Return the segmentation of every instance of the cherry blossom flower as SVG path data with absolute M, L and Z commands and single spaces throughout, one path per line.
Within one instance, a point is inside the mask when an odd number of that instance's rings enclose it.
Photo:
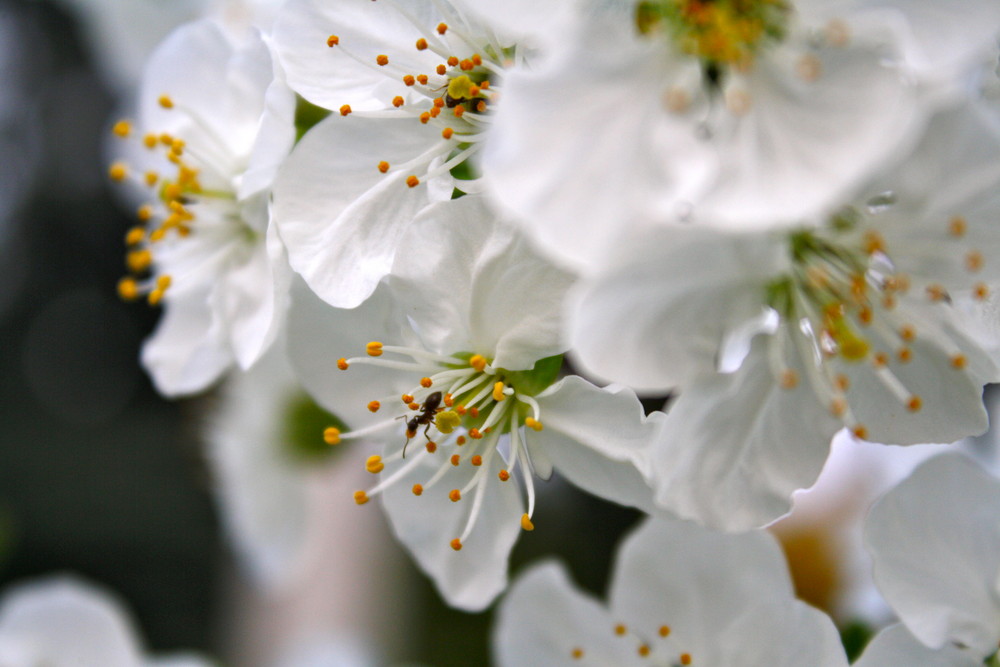
M 296 0 L 291 2 L 274 28 L 277 50 L 291 86 L 304 98 L 335 113 L 309 131 L 288 160 L 275 187 L 275 218 L 288 249 L 291 265 L 321 298 L 337 307 L 354 307 L 369 296 L 391 267 L 403 230 L 429 202 L 450 199 L 456 187 L 467 193 L 478 190 L 475 159 L 488 136 L 493 106 L 500 96 L 506 71 L 520 67 L 527 54 L 510 37 L 496 32 L 458 2 L 424 0 L 371 2 Z M 459 168 L 466 173 L 458 180 L 451 173 Z
M 847 661 L 832 621 L 819 611 L 795 599 L 784 558 L 776 542 L 767 533 L 723 534 L 677 520 L 650 521 L 642 525 L 620 545 L 606 606 L 573 589 L 563 568 L 555 563 L 537 565 L 517 579 L 501 604 L 493 644 L 496 661 L 500 667 L 600 665 L 675 667 L 683 665 L 725 667 L 748 665 L 846 667 Z
M 292 95 L 276 77 L 267 47 L 256 34 L 239 48 L 212 22 L 205 21 L 182 27 L 160 46 L 150 61 L 141 89 L 138 125 L 123 120 L 113 127 L 132 155 L 130 163 L 116 162 L 109 171 L 113 181 L 130 181 L 145 189 L 150 200 L 138 209 L 139 224 L 126 234 L 128 276 L 119 283 L 119 292 L 125 300 L 145 296 L 151 304 L 165 303 L 163 320 L 142 351 L 143 362 L 161 393 L 175 395 L 201 391 L 235 363 L 246 369 L 269 347 L 281 326 L 284 296 L 290 279 L 282 245 L 269 221 L 268 190 L 278 164 L 290 148 L 294 136 Z
M 983 385 L 998 378 L 991 350 L 995 348 L 995 322 L 985 332 L 980 321 L 966 314 L 963 304 L 983 304 L 998 276 L 996 218 L 1000 205 L 1000 139 L 973 111 L 962 108 L 937 117 L 920 147 L 891 179 L 891 192 L 879 185 L 867 203 L 845 208 L 821 226 L 787 231 L 728 233 L 701 228 L 655 230 L 621 246 L 614 265 L 583 289 L 572 329 L 583 364 L 600 375 L 638 387 L 681 387 L 654 450 L 653 463 L 659 503 L 682 516 L 733 529 L 762 525 L 788 510 L 791 491 L 812 484 L 825 461 L 831 437 L 844 426 L 857 438 L 892 444 L 945 443 L 986 430 L 987 420 L 981 397 Z
M 58 577 L 26 583 L 7 590 L 0 602 L 0 665 L 45 665 L 49 667 L 79 667 L 83 665 L 99 665 L 103 667 L 208 667 L 209 662 L 193 655 L 180 655 L 156 659 L 144 658 L 141 644 L 133 625 L 117 601 L 102 590 L 68 577 Z
M 1000 571 L 1000 534 L 996 519 L 1000 501 L 1000 483 L 961 455 L 945 454 L 926 462 L 874 506 L 867 520 L 865 538 L 875 563 L 874 576 L 881 592 L 913 635 L 928 647 L 936 649 L 950 645 L 967 648 L 980 660 L 996 652 L 1000 636 L 1000 595 L 997 576 Z
M 1000 6 L 987 0 L 972 0 L 943 8 L 924 2 L 830 2 L 810 0 L 702 1 L 694 0 L 584 1 L 578 20 L 563 27 L 561 45 L 540 68 L 510 72 L 483 159 L 484 179 L 497 202 L 518 214 L 550 255 L 586 272 L 627 229 L 683 221 L 740 229 L 795 224 L 804 217 L 832 212 L 854 188 L 914 143 L 930 110 L 958 93 L 953 81 L 991 47 L 1000 28 Z
M 431 204 L 403 235 L 389 286 L 383 284 L 363 305 L 350 311 L 330 308 L 303 288 L 296 293 L 291 314 L 290 350 L 301 380 L 319 402 L 342 418 L 354 430 L 326 429 L 325 438 L 332 444 L 359 439 L 382 443 L 382 451 L 367 458 L 366 467 L 379 481 L 354 495 L 360 505 L 380 495 L 395 531 L 452 606 L 479 610 L 505 587 L 507 555 L 521 530 L 532 530 L 535 495 L 533 474 L 546 479 L 554 469 L 581 488 L 617 502 L 652 510 L 650 489 L 644 480 L 646 445 L 660 418 L 645 419 L 636 396 L 625 388 L 601 389 L 575 376 L 557 379 L 564 347 L 558 313 L 571 277 L 539 257 L 511 224 L 495 217 L 479 196 L 470 195 L 454 201 Z M 526 510 L 518 477 L 528 498 Z

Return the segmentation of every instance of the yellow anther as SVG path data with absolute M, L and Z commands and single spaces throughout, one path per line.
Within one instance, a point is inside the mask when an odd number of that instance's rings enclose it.
M 459 539 L 455 537 L 450 543 L 451 548 L 456 551 L 460 551 L 463 545 Z
M 151 170 L 145 172 L 143 177 L 145 183 L 148 187 L 152 187 L 156 185 L 159 180 L 159 174 L 156 172 Z
M 846 401 L 842 398 L 837 397 L 832 400 L 830 406 L 830 413 L 835 417 L 842 417 L 846 413 L 847 407 Z
M 899 334 L 901 339 L 905 341 L 910 342 L 914 340 L 916 336 L 915 328 L 911 325 L 907 325 L 900 326 Z
M 480 54 L 476 53 L 471 56 L 472 63 L 476 66 L 481 66 L 482 64 L 482 58 Z
M 453 111 L 453 115 L 457 118 L 461 118 L 465 112 L 465 107 L 461 105 L 454 107 Z
M 342 357 L 337 360 L 337 366 L 339 370 L 346 370 L 349 368 L 349 364 L 345 358 Z
M 886 247 L 885 240 L 881 235 L 874 231 L 869 230 L 864 236 L 863 246 L 865 253 L 871 255 L 877 252 L 885 253 Z
M 852 427 L 852 433 L 856 439 L 867 440 L 868 436 L 868 432 L 865 426 L 859 424 Z
M 787 369 L 782 372 L 780 379 L 780 386 L 784 389 L 791 389 L 796 387 L 799 382 L 799 375 L 794 369 Z
M 505 400 L 506 396 L 504 392 L 505 386 L 503 382 L 497 381 L 499 382 L 494 383 L 492 394 L 493 399 L 498 402 Z
M 390 168 L 390 164 L 386 161 L 380 161 L 377 166 L 378 170 L 382 173 L 387 173 Z
M 339 36 L 335 35 L 330 35 L 327 39 L 326 44 L 327 42 L 328 47 L 333 47 L 339 44 Z
M 468 430 L 468 436 L 473 439 L 479 439 L 483 438 L 483 434 L 477 428 L 473 428 Z
M 467 441 L 465 436 L 458 436 L 456 439 L 456 445 L 459 446 L 463 446 Z
M 441 134 L 443 138 L 447 140 L 452 138 L 454 132 L 453 128 L 447 127 L 443 129 Z
M 340 114 L 345 117 L 352 113 L 352 107 L 348 104 L 343 104 L 339 109 Z
M 638 654 L 642 657 L 648 657 L 650 653 L 650 647 L 645 644 L 639 646 L 637 650 Z
M 412 490 L 413 495 L 418 496 L 422 495 L 423 491 L 423 486 L 418 483 L 413 485 Z
M 485 368 L 487 364 L 487 360 L 482 356 L 477 354 L 472 356 L 469 360 L 469 365 L 477 371 L 482 372 Z
M 927 296 L 931 301 L 938 302 L 944 300 L 947 296 L 947 292 L 944 287 L 938 284 L 931 284 L 926 287 L 926 292 Z
M 448 393 L 444 395 L 443 401 L 446 407 L 452 407 L 454 404 L 454 400 L 452 394 Z
M 839 374 L 834 377 L 834 384 L 837 389 L 842 392 L 846 392 L 849 388 L 850 384 L 850 380 L 845 374 Z
M 414 402 L 414 397 L 412 395 L 408 394 L 403 394 L 401 397 L 401 401 L 405 404 L 410 404 L 410 403 Z
M 614 627 L 614 633 L 618 636 L 624 636 L 627 632 L 627 627 L 623 624 L 619 624 Z
M 664 638 L 668 637 L 671 633 L 671 628 L 666 625 L 661 625 L 658 631 L 660 637 Z
M 475 455 L 471 457 L 470 462 L 473 466 L 477 466 L 477 467 L 482 465 L 482 457 L 479 455 Z
M 366 492 L 361 490 L 355 492 L 353 496 L 355 501 L 358 505 L 362 505 L 368 502 L 369 498 Z
M 164 290 L 153 289 L 147 296 L 147 301 L 150 306 L 157 306 L 161 301 L 164 295 Z
M 581 659 L 584 655 L 583 649 L 578 648 L 574 648 L 571 652 L 571 657 L 577 660 Z
M 120 120 L 114 124 L 112 130 L 113 134 L 119 137 L 124 138 L 129 136 L 132 128 L 130 122 L 126 120 Z
M 441 433 L 446 434 L 453 432 L 454 429 L 460 425 L 461 421 L 461 417 L 453 410 L 448 410 L 437 413 L 434 417 L 434 422 L 435 426 Z
M 447 71 L 447 67 L 443 64 L 440 64 L 436 67 L 436 71 L 438 75 L 445 75 Z
M 165 109 L 173 109 L 174 105 L 172 98 L 165 94 L 159 97 L 158 102 L 161 107 Z
M 452 67 L 456 67 L 459 63 L 459 59 L 458 58 L 454 56 L 450 56 L 447 60 L 447 62 L 448 66 Z
M 403 76 L 403 81 L 406 86 L 413 86 L 416 82 L 414 76 L 408 74 Z
M 428 76 L 424 74 L 421 74 L 416 77 L 418 82 L 422 85 L 426 85 L 427 84 L 429 80 Z
M 173 136 L 168 133 L 161 133 L 159 136 L 159 142 L 165 146 L 170 146 L 173 142 Z
M 904 346 L 897 351 L 897 357 L 901 363 L 907 363 L 912 360 L 912 349 L 906 346 Z
M 896 299 L 893 295 L 889 294 L 884 294 L 882 300 L 882 306 L 887 310 L 892 310 L 896 307 L 897 303 Z
M 398 108 L 404 105 L 405 101 L 402 96 L 395 96 L 392 101 L 394 107 Z
M 374 400 L 369 402 L 367 406 L 368 410 L 373 413 L 377 412 L 381 406 L 380 401 Z
M 128 301 L 132 301 L 138 297 L 138 287 L 136 282 L 134 279 L 126 277 L 120 280 L 117 286 L 117 291 L 121 299 Z
M 153 259 L 152 253 L 147 249 L 130 251 L 126 256 L 126 264 L 130 271 L 134 273 L 140 273 L 146 270 L 152 265 Z
M 975 251 L 969 251 L 965 257 L 965 268 L 970 272 L 978 272 L 982 267 L 984 263 L 984 259 L 982 253 Z
M 329 445 L 336 445 L 340 443 L 341 439 L 341 432 L 338 428 L 330 426 L 326 428 L 323 433 L 324 442 Z
M 526 426 L 536 431 L 542 431 L 544 427 L 541 422 L 531 417 L 525 418 L 525 426 Z
M 158 138 L 155 134 L 149 133 L 143 137 L 143 144 L 147 149 L 151 149 L 155 148 L 158 142 Z
M 432 453 L 433 454 L 437 449 L 437 445 L 436 443 L 432 441 L 428 441 L 425 446 L 428 453 Z
M 384 467 L 381 456 L 377 455 L 372 455 L 367 460 L 365 466 L 366 470 L 372 474 L 376 474 L 382 471 Z
M 975 299 L 982 301 L 988 298 L 989 294 L 989 290 L 988 286 L 984 283 L 979 282 L 973 288 L 973 295 Z
M 449 492 L 448 497 L 453 502 L 458 502 L 461 498 L 461 493 L 459 489 L 454 489 Z
M 873 317 L 873 311 L 867 306 L 862 306 L 858 312 L 857 318 L 860 325 L 866 326 L 872 323 Z
M 382 355 L 383 347 L 383 343 L 376 341 L 370 341 L 366 346 L 366 351 L 368 355 L 373 357 L 377 357 Z
M 474 63 L 468 59 L 464 59 L 460 61 L 459 66 L 463 71 L 471 71 L 474 67 Z
M 888 363 L 888 357 L 884 353 L 878 352 L 873 357 L 873 365 L 877 368 L 881 368 L 885 367 Z
M 688 653 L 682 653 L 679 657 L 681 665 L 687 666 L 692 663 L 692 656 Z
M 958 369 L 964 369 L 967 364 L 967 358 L 962 354 L 955 354 L 951 359 L 951 364 L 953 368 Z
M 450 457 L 450 461 L 452 465 L 457 467 L 460 463 L 460 456 L 457 454 L 455 454 Z
M 423 377 L 420 381 L 420 385 L 425 388 L 429 388 L 433 385 L 433 380 L 429 377 Z
M 442 35 L 445 34 L 448 29 L 448 25 L 442 22 L 438 24 L 436 28 L 437 32 Z
M 530 519 L 530 517 L 526 513 L 522 515 L 520 522 L 522 529 L 526 531 L 534 531 L 534 525 Z
M 379 66 L 383 66 L 387 65 L 389 61 L 388 56 L 383 54 L 376 55 L 376 62 Z
M 918 412 L 922 407 L 922 400 L 918 395 L 914 395 L 909 398 L 907 405 L 907 409 L 912 412 Z
M 501 482 L 507 482 L 510 478 L 510 474 L 507 470 L 503 469 L 499 471 L 498 476 Z
M 407 407 L 411 410 L 415 411 L 420 409 L 421 405 L 418 403 L 414 401 L 414 402 L 409 403 Z
M 955 238 L 960 238 L 964 236 L 967 230 L 967 224 L 965 219 L 960 216 L 955 216 L 950 219 L 948 226 L 948 233 Z
M 406 178 L 406 185 L 411 188 L 416 187 L 420 182 L 417 176 L 411 175 Z
M 416 42 L 415 46 L 417 50 L 426 50 L 428 47 L 427 39 L 423 38 L 419 38 Z
M 419 119 L 422 124 L 427 124 L 432 117 L 432 114 L 428 111 L 429 112 L 424 112 L 420 114 Z
M 125 240 L 126 245 L 133 246 L 142 242 L 145 237 L 145 229 L 142 227 L 133 227 L 126 233 Z
M 128 171 L 127 166 L 121 162 L 116 162 L 109 167 L 108 175 L 111 180 L 115 182 L 122 182 L 127 177 Z

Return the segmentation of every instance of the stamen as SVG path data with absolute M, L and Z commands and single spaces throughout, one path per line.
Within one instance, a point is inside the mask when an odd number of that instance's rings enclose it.
M 528 514 L 523 514 L 520 521 L 522 529 L 529 532 L 534 530 L 534 525 L 530 519 Z
M 340 443 L 341 439 L 341 432 L 338 428 L 330 426 L 324 430 L 323 437 L 324 441 L 329 445 L 336 445 Z

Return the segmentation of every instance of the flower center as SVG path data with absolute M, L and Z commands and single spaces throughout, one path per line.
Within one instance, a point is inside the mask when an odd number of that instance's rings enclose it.
M 329 35 L 327 45 L 343 55 L 396 81 L 402 81 L 413 94 L 395 96 L 391 102 L 393 108 L 376 111 L 354 111 L 349 104 L 341 105 L 338 112 L 343 116 L 386 117 L 386 114 L 410 116 L 423 124 L 439 127 L 441 139 L 425 153 L 401 165 L 394 165 L 385 160 L 377 161 L 376 166 L 383 173 L 407 172 L 406 185 L 412 189 L 429 179 L 462 167 L 462 174 L 476 175 L 468 160 L 479 151 L 482 131 L 489 125 L 489 108 L 499 97 L 499 84 L 505 68 L 519 61 L 523 56 L 516 47 L 503 48 L 490 30 L 471 22 L 446 2 L 441 2 L 441 9 L 454 16 L 452 24 L 441 22 L 435 26 L 426 26 L 398 3 L 386 0 L 418 30 L 420 35 L 414 46 L 418 52 L 432 53 L 441 58 L 437 64 L 429 65 L 427 71 L 414 71 L 398 66 L 395 54 L 357 54 L 337 35 Z M 439 157 L 438 164 L 430 165 Z
M 405 428 L 398 450 L 386 456 L 373 455 L 366 460 L 366 469 L 373 474 L 380 474 L 387 464 L 408 461 L 369 490 L 355 492 L 355 502 L 361 504 L 403 479 L 430 455 L 442 460 L 430 477 L 412 486 L 414 497 L 430 492 L 452 467 L 468 465 L 476 469 L 464 488 L 449 489 L 447 496 L 455 503 L 474 492 L 473 504 L 463 532 L 450 543 L 457 552 L 472 531 L 481 507 L 486 485 L 493 482 L 487 471 L 497 455 L 500 435 L 509 435 L 509 451 L 496 475 L 500 483 L 509 482 L 516 467 L 522 469 L 528 500 L 528 510 L 520 522 L 525 530 L 533 530 L 534 493 L 531 466 L 524 441 L 526 430 L 542 431 L 541 407 L 533 397 L 554 382 L 561 366 L 562 356 L 541 359 L 530 371 L 509 371 L 492 365 L 489 359 L 480 354 L 460 353 L 451 356 L 439 355 L 415 348 L 387 346 L 375 340 L 367 345 L 366 356 L 338 359 L 338 367 L 344 372 L 354 365 L 369 365 L 413 374 L 420 380 L 398 398 L 368 401 L 368 410 L 374 413 L 387 409 L 392 415 L 387 419 L 365 428 L 345 433 L 337 427 L 327 427 L 323 438 L 331 445 L 346 439 L 363 438 L 401 422 Z M 415 438 L 422 446 L 415 455 L 409 448 Z
M 853 418 L 846 394 L 850 384 L 847 376 L 836 368 L 841 364 L 869 364 L 879 381 L 912 413 L 923 409 L 922 397 L 909 391 L 889 366 L 909 364 L 916 357 L 912 343 L 917 340 L 916 310 L 898 308 L 900 299 L 915 287 L 923 287 L 926 298 L 933 303 L 951 302 L 949 294 L 942 285 L 926 281 L 914 286 L 916 279 L 896 269 L 886 239 L 871 225 L 862 223 L 862 215 L 854 209 L 846 209 L 832 218 L 826 229 L 793 231 L 787 239 L 792 262 L 792 272 L 768 284 L 766 302 L 788 325 L 773 336 L 772 371 L 786 390 L 798 386 L 801 378 L 783 362 L 786 342 L 804 365 L 812 388 L 833 415 L 844 420 L 858 438 L 866 438 L 867 430 Z M 950 355 L 952 369 L 965 370 L 968 361 L 958 345 L 945 336 L 935 336 L 932 343 Z M 947 223 L 947 236 L 954 241 L 964 236 L 965 222 L 956 216 Z M 983 261 L 977 250 L 967 253 L 964 265 L 969 272 L 977 272 Z M 972 286 L 974 299 L 986 299 L 989 291 L 982 282 Z
M 721 68 L 733 66 L 743 69 L 751 66 L 757 53 L 769 44 L 780 42 L 785 37 L 791 6 L 787 0 L 645 0 L 637 4 L 636 21 L 639 32 L 645 34 L 664 32 L 682 53 L 699 59 L 706 69 L 719 72 Z
M 124 162 L 116 162 L 109 168 L 109 175 L 113 182 L 131 181 L 150 192 L 150 200 L 138 208 L 137 216 L 139 223 L 126 232 L 126 265 L 129 274 L 118 282 L 118 293 L 124 300 L 134 300 L 144 295 L 151 306 L 159 304 L 167 290 L 174 284 L 175 276 L 165 272 L 160 264 L 164 255 L 171 252 L 167 247 L 175 248 L 178 241 L 192 237 L 195 233 L 197 217 L 199 211 L 211 211 L 210 217 L 215 222 L 221 222 L 227 237 L 253 240 L 257 235 L 241 218 L 231 180 L 226 173 L 229 151 L 220 139 L 217 146 L 189 147 L 184 140 L 167 133 L 150 132 L 138 137 L 129 121 L 121 120 L 113 128 L 112 133 L 121 139 L 138 141 L 150 155 L 149 164 L 157 163 L 158 168 L 137 172 Z M 212 181 L 226 184 L 220 189 L 203 188 L 202 177 L 205 170 L 211 172 Z M 190 268 L 196 274 L 222 258 L 204 257 L 201 266 Z M 165 95 L 158 100 L 163 109 L 175 109 L 173 100 Z M 199 122 L 192 112 L 188 112 L 194 121 Z

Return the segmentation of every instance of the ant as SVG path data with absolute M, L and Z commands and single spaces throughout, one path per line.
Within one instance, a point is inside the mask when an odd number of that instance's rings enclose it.
M 404 447 L 402 456 L 405 458 L 406 448 L 411 438 L 415 437 L 417 429 L 420 425 L 424 425 L 424 435 L 430 441 L 428 434 L 429 429 L 438 410 L 443 398 L 442 393 L 438 391 L 428 395 L 423 404 L 418 414 L 407 421 L 406 426 L 407 441 Z

